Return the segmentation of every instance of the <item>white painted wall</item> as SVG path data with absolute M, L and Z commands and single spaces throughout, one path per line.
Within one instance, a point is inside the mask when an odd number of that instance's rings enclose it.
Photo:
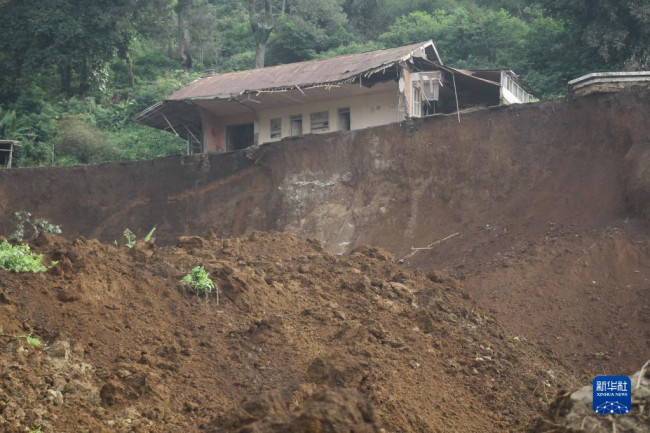
M 502 86 L 501 89 L 502 100 L 506 102 L 504 103 L 510 104 L 514 104 L 521 103 L 521 101 L 512 93 L 509 90 Z
M 303 134 L 311 133 L 310 126 L 310 114 L 316 112 L 329 111 L 329 132 L 338 131 L 338 109 L 350 107 L 350 129 L 354 130 L 401 121 L 403 116 L 398 109 L 399 96 L 396 83 L 395 90 L 390 92 L 376 93 L 345 98 L 335 100 L 293 105 L 261 110 L 257 113 L 256 131 L 259 135 L 259 143 L 277 141 L 282 138 L 290 136 L 290 116 L 301 114 L 303 121 Z M 270 138 L 270 119 L 282 117 L 282 133 L 280 138 Z
M 512 104 L 529 102 L 534 97 L 527 92 L 511 77 L 506 72 L 501 72 L 501 102 L 507 104 Z

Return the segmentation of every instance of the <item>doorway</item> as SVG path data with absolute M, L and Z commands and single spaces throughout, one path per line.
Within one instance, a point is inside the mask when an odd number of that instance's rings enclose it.
M 347 108 L 338 108 L 338 131 L 348 131 L 351 129 L 350 108 L 346 107 Z
M 226 142 L 228 151 L 232 151 L 241 150 L 254 145 L 254 123 L 246 123 L 248 124 L 232 125 L 226 127 Z
M 294 116 L 290 116 L 290 135 L 293 136 L 297 136 L 302 134 L 302 115 L 292 115 Z

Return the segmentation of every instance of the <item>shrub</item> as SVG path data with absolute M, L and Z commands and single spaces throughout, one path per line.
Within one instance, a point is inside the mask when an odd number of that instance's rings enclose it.
M 44 219 L 37 219 L 34 223 L 35 227 L 37 228 L 39 232 L 43 233 L 52 234 L 61 234 L 62 230 L 60 225 L 55 225 Z
M 148 159 L 176 155 L 181 155 L 187 152 L 187 145 L 186 141 L 168 132 L 159 130 L 141 125 L 131 123 L 126 125 L 118 131 L 112 132 L 110 137 L 111 141 L 116 148 L 120 150 L 120 158 L 126 160 L 135 160 Z
M 136 242 L 136 237 L 134 233 L 128 228 L 126 228 L 123 233 L 124 237 L 126 238 L 126 242 L 125 244 L 128 248 L 132 248 L 135 246 Z
M 59 131 L 54 140 L 56 157 L 59 162 L 88 164 L 108 161 L 117 158 L 118 152 L 109 142 L 108 134 L 87 123 L 82 115 L 73 115 L 63 118 L 59 123 Z
M 207 298 L 214 289 L 217 297 L 217 305 L 219 301 L 219 292 L 209 275 L 203 266 L 196 266 L 192 271 L 183 277 L 180 282 L 184 286 L 188 287 L 199 296 L 203 295 Z
M 225 60 L 222 65 L 222 69 L 227 72 L 245 70 L 249 69 L 254 68 L 255 62 L 255 51 L 246 51 L 241 53 L 238 53 L 226 59 Z
M 49 268 L 43 264 L 43 255 L 32 253 L 28 245 L 12 245 L 4 239 L 0 245 L 0 268 L 17 272 L 41 272 L 46 270 Z M 52 262 L 51 266 L 55 266 L 57 262 Z
M 14 212 L 13 217 L 13 224 L 15 228 L 14 232 L 8 235 L 8 239 L 17 241 L 30 240 L 36 237 L 39 233 L 56 234 L 62 234 L 61 226 L 53 224 L 44 219 L 38 219 L 32 222 L 32 215 L 29 211 L 22 210 Z
M 133 231 L 128 228 L 126 228 L 123 233 L 124 237 L 125 237 L 126 241 L 124 245 L 129 248 L 133 248 L 136 244 L 137 240 L 137 237 Z M 144 238 L 144 242 L 147 243 L 151 242 L 156 229 L 155 225 L 148 233 Z M 115 246 L 119 246 L 118 240 L 114 240 L 113 243 Z

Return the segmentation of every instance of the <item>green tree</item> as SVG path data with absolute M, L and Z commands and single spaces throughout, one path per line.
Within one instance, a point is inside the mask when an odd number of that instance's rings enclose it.
M 379 36 L 379 40 L 388 46 L 394 46 L 431 39 L 435 41 L 445 63 L 461 67 L 479 68 L 513 66 L 521 62 L 523 44 L 528 30 L 527 24 L 519 18 L 511 15 L 505 10 L 487 10 L 473 7 L 468 9 L 460 7 L 451 11 L 439 10 L 431 14 L 424 12 L 414 12 L 397 19 L 394 24 L 389 27 L 388 31 Z
M 25 64 L 32 60 L 29 56 L 35 43 L 34 37 L 31 27 L 32 22 L 31 15 L 33 5 L 31 1 L 5 0 L 0 6 L 0 14 L 3 18 L 2 35 L 0 39 L 0 51 L 3 55 L 1 59 L 4 71 L 0 95 L 5 99 L 14 99 L 25 83 Z
M 346 29 L 347 17 L 342 8 L 342 0 L 324 0 L 316 2 L 304 0 L 294 0 L 285 3 L 284 13 L 279 19 L 275 30 L 269 42 L 269 50 L 268 55 L 270 64 L 288 63 L 306 60 L 313 58 L 315 54 L 348 43 L 353 40 L 353 35 Z
M 14 78 L 18 84 L 23 85 L 25 68 L 29 69 L 32 76 L 36 73 L 57 71 L 60 77 L 61 87 L 67 96 L 71 96 L 75 93 L 82 97 L 87 95 L 93 86 L 101 86 L 104 79 L 106 63 L 111 60 L 117 51 L 127 46 L 133 34 L 126 30 L 135 10 L 136 4 L 134 0 L 8 0 L 0 6 L 0 13 L 8 25 L 3 30 L 3 36 L 0 49 L 14 58 L 15 71 Z M 73 84 L 76 80 L 77 87 L 73 90 Z
M 575 26 L 575 30 L 586 47 L 597 50 L 598 54 L 613 68 L 644 69 L 650 68 L 650 5 L 647 0 L 599 0 L 587 1 L 557 0 L 539 0 L 538 3 L 556 17 L 570 20 Z
M 189 17 L 192 9 L 195 4 L 195 0 L 177 0 L 175 8 L 178 26 L 178 34 L 179 58 L 181 65 L 187 69 L 191 68 L 193 64 L 193 59 L 191 51 L 191 41 Z
M 565 94 L 568 81 L 590 71 L 597 69 L 606 68 L 605 62 L 593 49 L 586 49 L 579 36 L 573 29 L 572 23 L 566 20 L 542 15 L 540 11 L 535 11 L 529 25 L 529 31 L 523 47 L 524 62 L 518 65 L 519 71 L 526 82 L 534 88 L 538 95 L 545 98 L 561 96 Z
M 59 67 L 64 91 L 69 97 L 73 93 L 71 85 L 74 73 L 77 77 L 78 85 L 76 93 L 81 97 L 85 97 L 94 85 L 101 86 L 105 77 L 105 66 L 118 50 L 128 43 L 128 32 L 123 32 L 123 20 L 129 18 L 129 0 L 48 0 L 34 13 L 35 19 L 34 31 L 39 48 L 46 53 L 46 61 Z
M 220 52 L 219 48 L 222 42 L 222 36 L 218 29 L 217 8 L 204 0 L 196 3 L 194 8 L 189 11 L 187 18 L 189 25 L 189 33 L 193 50 L 197 53 L 196 60 L 197 65 L 203 66 L 207 63 L 215 65 L 218 60 Z
M 351 24 L 351 28 L 357 30 L 359 39 L 363 42 L 375 39 L 388 27 L 395 22 L 396 19 L 414 12 L 425 12 L 429 13 L 438 10 L 450 10 L 456 7 L 473 4 L 473 0 L 346 0 L 343 4 L 343 9 L 346 13 Z
M 273 0 L 245 0 L 248 12 L 250 29 L 255 42 L 255 68 L 263 68 L 265 65 L 265 56 L 267 43 L 271 35 L 277 24 L 277 16 L 284 14 L 284 9 L 273 8 Z

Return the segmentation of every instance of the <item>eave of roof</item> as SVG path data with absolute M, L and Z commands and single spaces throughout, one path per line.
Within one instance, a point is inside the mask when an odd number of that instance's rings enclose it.
M 12 144 L 15 146 L 19 146 L 21 145 L 21 141 L 11 140 L 4 139 L 0 139 L 0 144 Z
M 462 70 L 476 77 L 477 74 L 486 73 L 505 73 L 509 76 L 521 87 L 530 94 L 534 96 L 536 94 L 531 87 L 517 74 L 512 70 L 508 68 L 491 68 L 487 69 L 480 69 Z M 500 84 L 500 82 L 496 84 Z
M 205 77 L 197 80 L 169 96 L 167 100 L 208 99 L 230 99 L 246 93 L 257 93 L 309 88 L 354 82 L 391 67 L 412 57 L 432 56 L 436 62 L 442 63 L 433 41 L 422 42 L 399 47 L 356 54 L 352 54 L 325 59 L 290 64 Z
M 568 82 L 568 86 L 576 86 L 582 83 L 586 82 L 602 80 L 637 81 L 646 81 L 650 79 L 650 71 L 623 71 L 619 72 L 602 72 L 592 73 L 579 77 Z

